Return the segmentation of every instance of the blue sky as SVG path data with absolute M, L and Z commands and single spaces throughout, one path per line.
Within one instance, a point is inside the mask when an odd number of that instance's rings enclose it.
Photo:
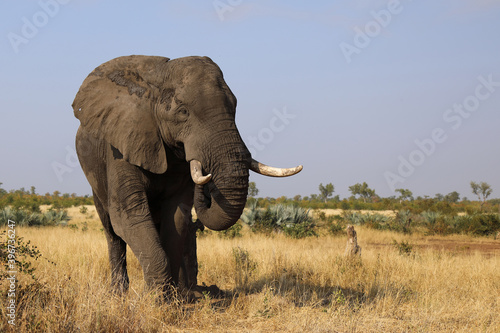
M 237 123 L 242 136 L 257 159 L 265 163 L 284 167 L 304 164 L 304 170 L 293 178 L 273 179 L 252 175 L 262 196 L 305 196 L 318 192 L 318 185 L 332 182 L 341 197 L 349 196 L 348 186 L 365 181 L 381 196 L 391 196 L 395 188 L 408 188 L 416 195 L 446 194 L 455 191 L 472 199 L 469 181 L 487 181 L 494 190 L 492 197 L 500 197 L 500 153 L 498 144 L 500 140 L 500 0 L 388 1 L 261 1 L 239 0 L 191 1 L 159 1 L 41 0 L 37 1 L 3 1 L 0 5 L 0 109 L 0 181 L 5 189 L 35 186 L 39 193 L 58 191 L 82 194 L 91 192 L 74 154 L 74 137 L 80 122 L 73 116 L 71 104 L 81 83 L 92 69 L 114 57 L 132 54 L 160 55 L 172 58 L 193 55 L 208 55 L 221 67 L 227 82 L 238 99 Z

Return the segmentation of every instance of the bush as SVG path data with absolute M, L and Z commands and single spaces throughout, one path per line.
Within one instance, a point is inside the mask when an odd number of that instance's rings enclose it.
M 29 241 L 25 242 L 23 237 L 15 236 L 15 267 L 12 267 L 9 261 L 9 236 L 5 230 L 0 233 L 0 260 L 2 261 L 4 270 L 0 274 L 1 280 L 10 276 L 9 271 L 15 270 L 20 273 L 31 277 L 33 281 L 38 282 L 38 281 L 34 273 L 36 269 L 32 264 L 32 260 L 38 260 L 42 255 L 36 246 L 31 245 Z M 50 264 L 55 265 L 55 263 L 45 258 Z
M 65 210 L 49 210 L 44 213 L 33 213 L 27 210 L 23 209 L 16 209 L 8 207 L 4 207 L 0 212 L 0 226 L 8 225 L 8 220 L 15 221 L 17 226 L 44 226 L 62 224 L 64 224 L 71 219 L 70 218 Z
M 332 215 L 328 216 L 323 212 L 319 212 L 318 214 L 318 218 L 322 221 L 326 223 L 326 225 L 327 229 L 330 234 L 335 235 L 344 234 L 345 230 L 345 224 L 343 219 L 342 216 L 338 215 Z
M 301 222 L 303 223 L 293 224 L 285 227 L 283 230 L 286 235 L 292 238 L 298 239 L 313 236 L 317 236 L 317 234 L 314 229 L 315 227 L 314 223 L 308 222 Z
M 400 232 L 407 234 L 411 233 L 410 227 L 412 222 L 412 213 L 408 210 L 402 210 L 397 212 L 396 216 L 392 221 L 390 228 L 390 229 L 395 231 Z
M 84 215 L 88 212 L 88 208 L 86 206 L 82 205 L 79 210 L 80 213 Z
M 257 208 L 257 204 L 253 203 L 243 215 L 241 219 L 252 228 L 252 231 L 257 232 L 269 233 L 277 231 L 282 231 L 287 235 L 294 238 L 299 238 L 316 235 L 314 228 L 315 226 L 312 219 L 309 214 L 309 210 L 293 205 L 285 205 L 279 204 L 269 206 L 266 210 Z
M 42 225 L 49 225 L 66 224 L 70 219 L 66 210 L 55 210 L 51 209 L 49 210 L 43 214 L 42 221 Z
M 450 222 L 452 218 L 438 212 L 431 211 L 427 211 L 420 214 L 423 219 L 424 226 L 427 230 L 427 234 L 433 234 L 444 235 L 449 234 L 453 232 L 452 226 Z
M 454 231 L 458 233 L 463 233 L 475 235 L 480 236 L 485 236 L 489 235 L 494 234 L 500 230 L 500 219 L 499 214 L 474 214 L 472 215 L 457 216 L 453 218 L 452 223 Z
M 374 229 L 381 230 L 388 229 L 389 227 L 390 218 L 384 215 L 380 214 L 364 214 L 356 212 L 344 212 L 343 218 L 348 224 L 364 226 Z
M 406 241 L 402 241 L 399 243 L 395 240 L 393 240 L 393 246 L 398 250 L 400 255 L 409 255 L 412 253 L 413 247 L 410 243 Z
M 230 239 L 238 237 L 242 237 L 241 230 L 242 230 L 242 226 L 241 223 L 238 222 L 231 227 L 225 230 L 221 231 L 217 233 L 221 238 L 226 238 Z
M 328 224 L 328 229 L 329 233 L 336 236 L 337 235 L 344 234 L 345 230 L 345 226 L 339 221 L 333 222 L 332 220 L 332 222 Z

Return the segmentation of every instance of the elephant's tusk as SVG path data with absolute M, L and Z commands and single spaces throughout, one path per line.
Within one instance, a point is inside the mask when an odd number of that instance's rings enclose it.
M 285 177 L 294 175 L 298 173 L 303 169 L 302 165 L 292 168 L 277 168 L 266 165 L 259 162 L 253 159 L 250 166 L 250 169 L 255 172 L 264 175 L 274 177 Z
M 201 164 L 199 161 L 195 160 L 191 160 L 190 163 L 190 168 L 191 176 L 195 184 L 202 185 L 206 184 L 207 183 L 211 180 L 212 176 L 213 175 L 209 174 L 203 177 Z

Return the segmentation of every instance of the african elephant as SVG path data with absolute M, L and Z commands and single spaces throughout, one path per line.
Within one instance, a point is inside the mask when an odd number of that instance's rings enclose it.
M 208 57 L 187 57 L 171 60 L 165 57 L 136 55 L 116 58 L 101 65 L 91 72 L 81 85 L 73 103 L 74 115 L 81 121 L 76 137 L 76 149 L 81 166 L 92 188 L 96 207 L 104 228 L 108 245 L 113 287 L 123 291 L 129 287 L 126 265 L 126 243 L 130 246 L 141 265 L 147 285 L 165 290 L 170 286 L 179 286 L 179 275 L 187 279 L 188 273 L 182 273 L 186 239 L 192 218 L 191 209 L 194 205 L 199 220 L 207 227 L 214 230 L 223 230 L 232 226 L 239 218 L 245 206 L 248 186 L 249 170 L 272 176 L 290 176 L 300 171 L 303 166 L 287 169 L 272 168 L 253 160 L 238 131 L 235 122 L 236 99 L 224 80 L 221 69 Z

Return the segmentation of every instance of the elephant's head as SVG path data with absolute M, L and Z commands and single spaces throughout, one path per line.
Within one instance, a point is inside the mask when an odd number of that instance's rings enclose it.
M 222 230 L 230 227 L 238 220 L 246 203 L 249 169 L 272 176 L 288 176 L 298 172 L 303 168 L 279 169 L 266 166 L 253 160 L 238 131 L 235 122 L 236 99 L 224 80 L 222 72 L 212 60 L 206 57 L 189 57 L 172 60 L 163 57 L 143 56 L 127 56 L 114 59 L 96 68 L 84 81 L 73 103 L 75 116 L 81 121 L 81 126 L 90 133 L 109 142 L 126 161 L 154 173 L 161 174 L 167 171 L 170 157 L 179 158 L 191 164 L 191 174 L 196 185 L 194 202 L 198 217 L 206 227 L 216 230 Z

